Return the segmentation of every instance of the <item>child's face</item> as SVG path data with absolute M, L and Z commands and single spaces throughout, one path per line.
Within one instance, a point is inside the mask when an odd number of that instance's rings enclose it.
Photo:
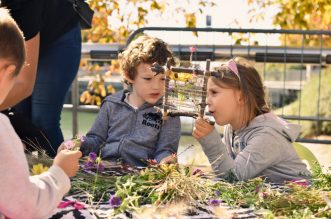
M 15 65 L 11 64 L 8 60 L 4 59 L 0 59 L 0 90 L 1 88 L 0 97 L 0 104 L 5 100 L 9 92 L 12 88 L 15 83 L 16 77 L 13 76 L 13 72 L 15 71 L 16 67 Z
M 207 98 L 206 103 L 207 101 L 209 111 L 215 120 L 218 125 L 223 125 L 230 124 L 235 130 L 240 127 L 241 122 L 240 117 L 241 108 L 242 106 L 240 98 L 240 91 L 228 88 L 224 88 L 219 86 L 209 79 L 207 85 Z
M 146 102 L 152 104 L 154 104 L 163 96 L 164 92 L 164 74 L 161 74 L 155 75 L 155 72 L 151 71 L 151 64 L 142 63 L 137 66 L 136 71 L 137 69 L 137 74 L 134 80 L 129 80 L 129 82 L 133 84 L 132 85 L 133 89 L 132 96 L 135 100 L 135 101 L 139 106 Z

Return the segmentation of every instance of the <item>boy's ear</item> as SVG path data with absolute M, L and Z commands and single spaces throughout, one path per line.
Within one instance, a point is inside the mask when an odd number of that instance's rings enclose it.
M 12 64 L 8 66 L 5 71 L 7 71 L 5 72 L 11 74 L 15 72 L 16 68 L 17 67 L 13 64 Z
M 124 79 L 128 82 L 132 84 L 133 84 L 133 80 L 129 78 L 131 77 L 128 76 L 128 72 L 125 72 L 124 75 Z
M 16 68 L 16 66 L 12 64 L 8 66 L 7 66 L 1 74 L 0 72 L 0 84 L 1 82 L 1 81 L 5 79 L 6 78 L 15 76 L 12 74 L 15 72 Z

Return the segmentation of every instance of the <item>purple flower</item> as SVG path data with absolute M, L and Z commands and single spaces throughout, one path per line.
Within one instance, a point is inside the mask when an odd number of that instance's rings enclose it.
M 89 161 L 85 163 L 83 167 L 85 171 L 86 170 L 91 170 L 95 168 L 95 166 L 94 162 L 90 161 Z
M 96 160 L 97 156 L 98 155 L 94 152 L 90 152 L 89 155 L 89 159 L 94 162 Z
M 85 136 L 80 136 L 79 138 L 81 142 L 84 142 L 85 140 Z
M 170 85 L 168 88 L 168 92 L 172 92 L 174 90 L 173 86 Z
M 114 195 L 112 195 L 109 200 L 109 204 L 113 207 L 119 207 L 121 204 L 121 199 L 118 197 Z
M 210 205 L 213 206 L 219 206 L 221 202 L 220 200 L 216 199 L 211 199 L 210 201 Z
M 217 190 L 216 192 L 215 190 L 215 195 L 218 196 L 222 195 L 221 194 L 221 192 Z
M 71 140 L 69 140 L 64 143 L 64 144 L 66 148 L 66 149 L 71 150 L 75 145 L 73 141 Z
M 101 161 L 98 165 L 97 163 L 97 171 L 98 173 L 102 173 L 104 169 L 105 168 L 103 163 Z

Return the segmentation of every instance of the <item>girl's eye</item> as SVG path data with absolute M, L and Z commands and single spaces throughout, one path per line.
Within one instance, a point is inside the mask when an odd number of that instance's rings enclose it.
M 143 79 L 148 81 L 152 79 L 153 78 L 146 77 L 148 78 L 143 78 Z
M 209 93 L 212 95 L 216 95 L 218 92 L 214 90 L 210 90 Z

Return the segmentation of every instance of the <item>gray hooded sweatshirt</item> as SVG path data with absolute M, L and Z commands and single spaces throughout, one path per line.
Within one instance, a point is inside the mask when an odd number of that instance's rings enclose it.
M 169 117 L 167 121 L 163 122 L 160 114 L 154 109 L 154 105 L 146 103 L 137 109 L 134 108 L 124 101 L 128 91 L 121 91 L 112 96 L 108 96 L 103 102 L 97 117 L 92 127 L 85 137 L 85 141 L 82 143 L 81 150 L 85 156 L 91 151 L 99 153 L 101 149 L 101 158 L 107 160 L 114 160 L 121 158 L 124 163 L 137 166 L 146 166 L 148 159 L 155 159 L 158 163 L 164 158 L 172 154 L 177 152 L 181 130 L 180 120 L 179 117 Z M 161 107 L 161 98 L 155 106 Z
M 233 173 L 238 180 L 246 180 L 260 176 L 265 177 L 266 181 L 280 183 L 289 180 L 306 179 L 310 178 L 310 173 L 307 169 L 306 165 L 301 161 L 291 143 L 295 141 L 299 133 L 300 129 L 299 125 L 289 123 L 272 113 L 266 113 L 256 117 L 250 122 L 248 126 L 234 132 L 230 125 L 225 126 L 224 136 L 223 140 L 215 129 L 210 134 L 199 140 L 202 147 L 210 162 L 215 173 L 224 177 L 229 177 L 229 173 Z

